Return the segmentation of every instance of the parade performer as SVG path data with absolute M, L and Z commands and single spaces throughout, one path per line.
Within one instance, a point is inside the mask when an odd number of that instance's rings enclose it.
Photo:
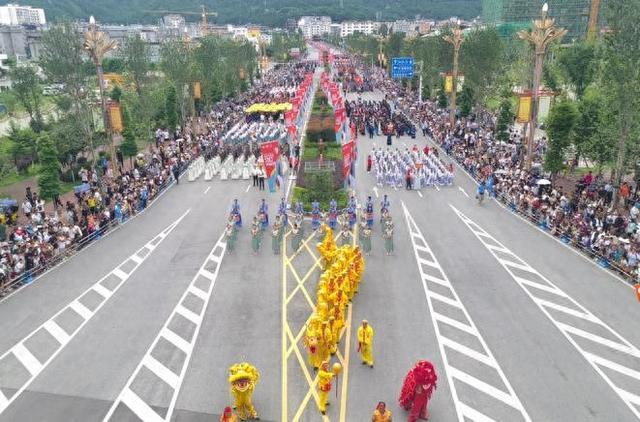
M 320 329 L 320 319 L 315 313 L 311 318 L 309 323 L 306 328 L 305 335 L 303 342 L 308 352 L 309 362 L 312 367 L 314 371 L 318 369 L 322 362 L 323 361 L 319 358 L 318 345 L 318 338 L 317 336 Z
M 254 419 L 258 419 L 258 415 L 251 401 L 251 398 L 260 376 L 259 371 L 252 365 L 246 362 L 233 365 L 229 368 L 229 376 L 228 380 L 230 384 L 230 390 L 234 400 L 234 408 L 238 413 L 241 420 Z
M 353 242 L 351 238 L 352 234 L 349 225 L 349 216 L 346 209 L 340 217 L 340 223 L 341 227 L 340 236 L 341 239 L 340 246 L 349 245 Z
M 295 213 L 299 215 L 304 215 L 304 208 L 302 202 L 298 201 L 297 202 L 295 208 Z
M 272 247 L 274 255 L 279 255 L 281 248 L 281 244 L 284 228 L 280 218 L 282 216 L 277 215 L 274 223 L 272 229 Z
M 234 200 L 231 207 L 231 216 L 233 216 L 235 223 L 238 228 L 242 227 L 242 219 L 240 211 L 240 206 L 237 199 L 234 199 Z
M 434 390 L 437 388 L 437 375 L 435 369 L 431 363 L 425 360 L 421 360 L 408 372 L 403 384 L 399 400 L 400 406 L 409 411 L 408 422 L 416 422 L 419 418 L 424 419 L 428 419 L 428 403 Z
M 369 255 L 371 251 L 372 247 L 372 240 L 371 238 L 372 234 L 372 230 L 367 225 L 362 231 L 362 248 L 365 253 L 365 255 Z
M 383 232 L 384 244 L 387 255 L 391 255 L 394 251 L 394 246 L 393 235 L 394 229 L 393 222 L 389 219 L 385 221 Z
M 373 413 L 372 422 L 392 422 L 392 415 L 391 411 L 386 408 L 386 402 L 379 402 L 375 409 Z
M 337 203 L 335 199 L 332 199 L 330 203 L 328 220 L 328 224 L 329 226 L 332 230 L 336 228 L 337 224 L 337 218 L 338 214 Z
M 285 203 L 285 198 L 282 198 L 279 207 L 279 215 L 281 216 L 282 224 L 285 228 L 286 227 L 288 223 L 287 206 L 286 201 Z
M 265 199 L 262 199 L 259 208 L 259 214 L 261 218 L 261 220 L 262 230 L 266 230 L 269 224 L 268 205 L 267 203 L 266 205 Z
M 297 252 L 301 245 L 302 241 L 302 237 L 300 227 L 299 227 L 297 222 L 294 222 L 293 225 L 291 233 L 292 237 L 291 246 L 294 253 Z
M 356 222 L 356 218 L 357 204 L 355 198 L 351 196 L 348 207 L 349 223 L 349 227 L 353 229 L 353 226 Z
M 221 422 L 237 422 L 238 420 L 237 416 L 232 411 L 231 407 L 225 407 L 224 411 L 219 420 Z
M 320 205 L 318 201 L 314 200 L 312 203 L 312 228 L 315 232 L 320 226 L 321 221 L 320 220 Z
M 385 212 L 389 212 L 390 204 L 387 194 L 385 194 L 382 201 L 381 202 L 381 214 L 382 216 Z
M 252 248 L 255 256 L 259 252 L 261 241 L 261 226 L 258 220 L 258 216 L 255 216 L 252 223 L 251 230 Z
M 367 224 L 369 228 L 373 228 L 374 212 L 374 207 L 373 202 L 371 196 L 368 196 L 367 202 L 366 203 L 365 212 Z
M 329 403 L 329 394 L 331 390 L 333 378 L 341 372 L 342 366 L 336 362 L 330 370 L 328 361 L 324 361 L 318 373 L 318 383 L 319 407 L 320 411 L 324 416 L 326 413 L 326 408 Z
M 368 365 L 373 369 L 373 341 L 374 333 L 373 328 L 369 325 L 367 320 L 363 320 L 361 326 L 357 329 L 358 347 L 358 351 L 360 354 L 363 365 Z
M 237 230 L 233 221 L 231 219 L 225 227 L 225 236 L 226 248 L 229 253 L 233 253 L 235 246 L 237 238 Z

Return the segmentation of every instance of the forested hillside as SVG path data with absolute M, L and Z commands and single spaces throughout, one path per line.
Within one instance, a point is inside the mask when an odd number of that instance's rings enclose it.
M 220 23 L 244 23 L 248 22 L 272 25 L 282 25 L 287 18 L 296 18 L 302 15 L 328 15 L 338 21 L 352 19 L 372 19 L 376 17 L 376 12 L 382 12 L 382 20 L 393 20 L 399 18 L 412 18 L 419 14 L 423 17 L 439 19 L 454 16 L 469 18 L 479 15 L 481 11 L 481 0 L 343 0 L 344 8 L 340 8 L 340 0 L 99 0 L 23 0 L 23 4 L 44 8 L 50 22 L 62 17 L 85 18 L 92 14 L 102 22 L 115 23 L 156 22 L 161 16 L 161 11 L 190 12 L 199 12 L 201 4 L 219 13 L 218 18 L 212 21 Z M 0 5 L 15 1 L 1 0 Z M 189 20 L 197 20 L 198 16 L 193 15 Z

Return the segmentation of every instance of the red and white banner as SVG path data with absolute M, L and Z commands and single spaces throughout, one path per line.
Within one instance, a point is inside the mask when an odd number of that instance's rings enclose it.
M 343 177 L 347 177 L 350 171 L 352 162 L 354 158 L 354 144 L 353 140 L 352 140 L 342 145 L 343 167 Z
M 266 174 L 267 178 L 271 177 L 276 167 L 276 165 L 279 155 L 279 144 L 277 140 L 275 141 L 265 142 L 260 145 L 260 149 L 264 162 Z

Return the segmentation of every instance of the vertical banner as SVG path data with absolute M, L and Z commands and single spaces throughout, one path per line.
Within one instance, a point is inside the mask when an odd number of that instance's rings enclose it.
M 519 95 L 518 107 L 517 114 L 517 123 L 526 123 L 530 121 L 532 108 L 532 97 L 531 93 L 528 93 Z
M 268 142 L 265 142 L 260 145 L 260 150 L 263 157 L 266 175 L 267 178 L 269 178 L 273 175 L 279 155 L 279 146 L 278 141 L 272 141 Z
M 200 81 L 195 81 L 193 85 L 193 98 L 197 100 L 201 99 L 202 92 L 201 91 L 201 85 Z
M 343 176 L 345 179 L 349 175 L 353 158 L 354 148 L 353 150 L 354 144 L 353 140 L 352 140 L 342 145 L 343 170 Z
M 110 123 L 111 131 L 115 133 L 123 133 L 123 124 L 121 111 L 120 104 L 115 102 L 111 102 L 108 107 L 109 123 Z
M 453 75 L 451 74 L 446 74 L 445 77 L 445 93 L 449 94 L 453 92 Z

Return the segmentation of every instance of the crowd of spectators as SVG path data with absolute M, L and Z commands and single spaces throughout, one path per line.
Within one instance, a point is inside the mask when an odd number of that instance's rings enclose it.
M 99 169 L 81 168 L 77 175 L 82 183 L 76 190 L 73 199 L 66 200 L 64 204 L 57 198 L 53 201 L 53 210 L 46 213 L 44 201 L 28 187 L 23 201 L 0 209 L 0 295 L 10 291 L 12 286 L 25 282 L 91 241 L 99 238 L 109 229 L 145 209 L 171 181 L 176 178 L 192 159 L 200 155 L 207 157 L 257 153 L 257 145 L 226 145 L 222 140 L 225 133 L 238 122 L 248 118 L 243 111 L 254 102 L 287 102 L 308 71 L 314 71 L 315 65 L 311 61 L 280 66 L 267 73 L 246 92 L 219 102 L 208 112 L 200 115 L 196 121 L 188 122 L 185 128 L 173 131 L 160 127 L 155 134 L 155 145 L 131 160 L 133 165 L 127 165 L 119 151 L 116 157 L 115 168 L 104 160 L 98 164 Z M 192 136 L 192 127 L 197 134 Z
M 578 248 L 598 261 L 601 266 L 614 268 L 631 281 L 640 279 L 640 229 L 639 225 L 640 203 L 640 191 L 637 183 L 626 181 L 617 187 L 603 174 L 594 175 L 591 170 L 574 184 L 559 183 L 543 171 L 542 162 L 547 142 L 544 136 L 538 136 L 534 143 L 533 165 L 526 171 L 523 137 L 519 130 L 512 126 L 508 142 L 497 140 L 495 134 L 495 116 L 474 114 L 466 118 L 457 117 L 455 125 L 451 127 L 448 110 L 439 109 L 434 101 L 417 102 L 417 97 L 379 71 L 374 74 L 376 86 L 384 92 L 387 99 L 419 125 L 420 129 L 436 142 L 477 180 L 485 182 L 490 193 L 507 205 L 566 243 Z M 620 199 L 617 204 L 612 203 L 616 189 Z

